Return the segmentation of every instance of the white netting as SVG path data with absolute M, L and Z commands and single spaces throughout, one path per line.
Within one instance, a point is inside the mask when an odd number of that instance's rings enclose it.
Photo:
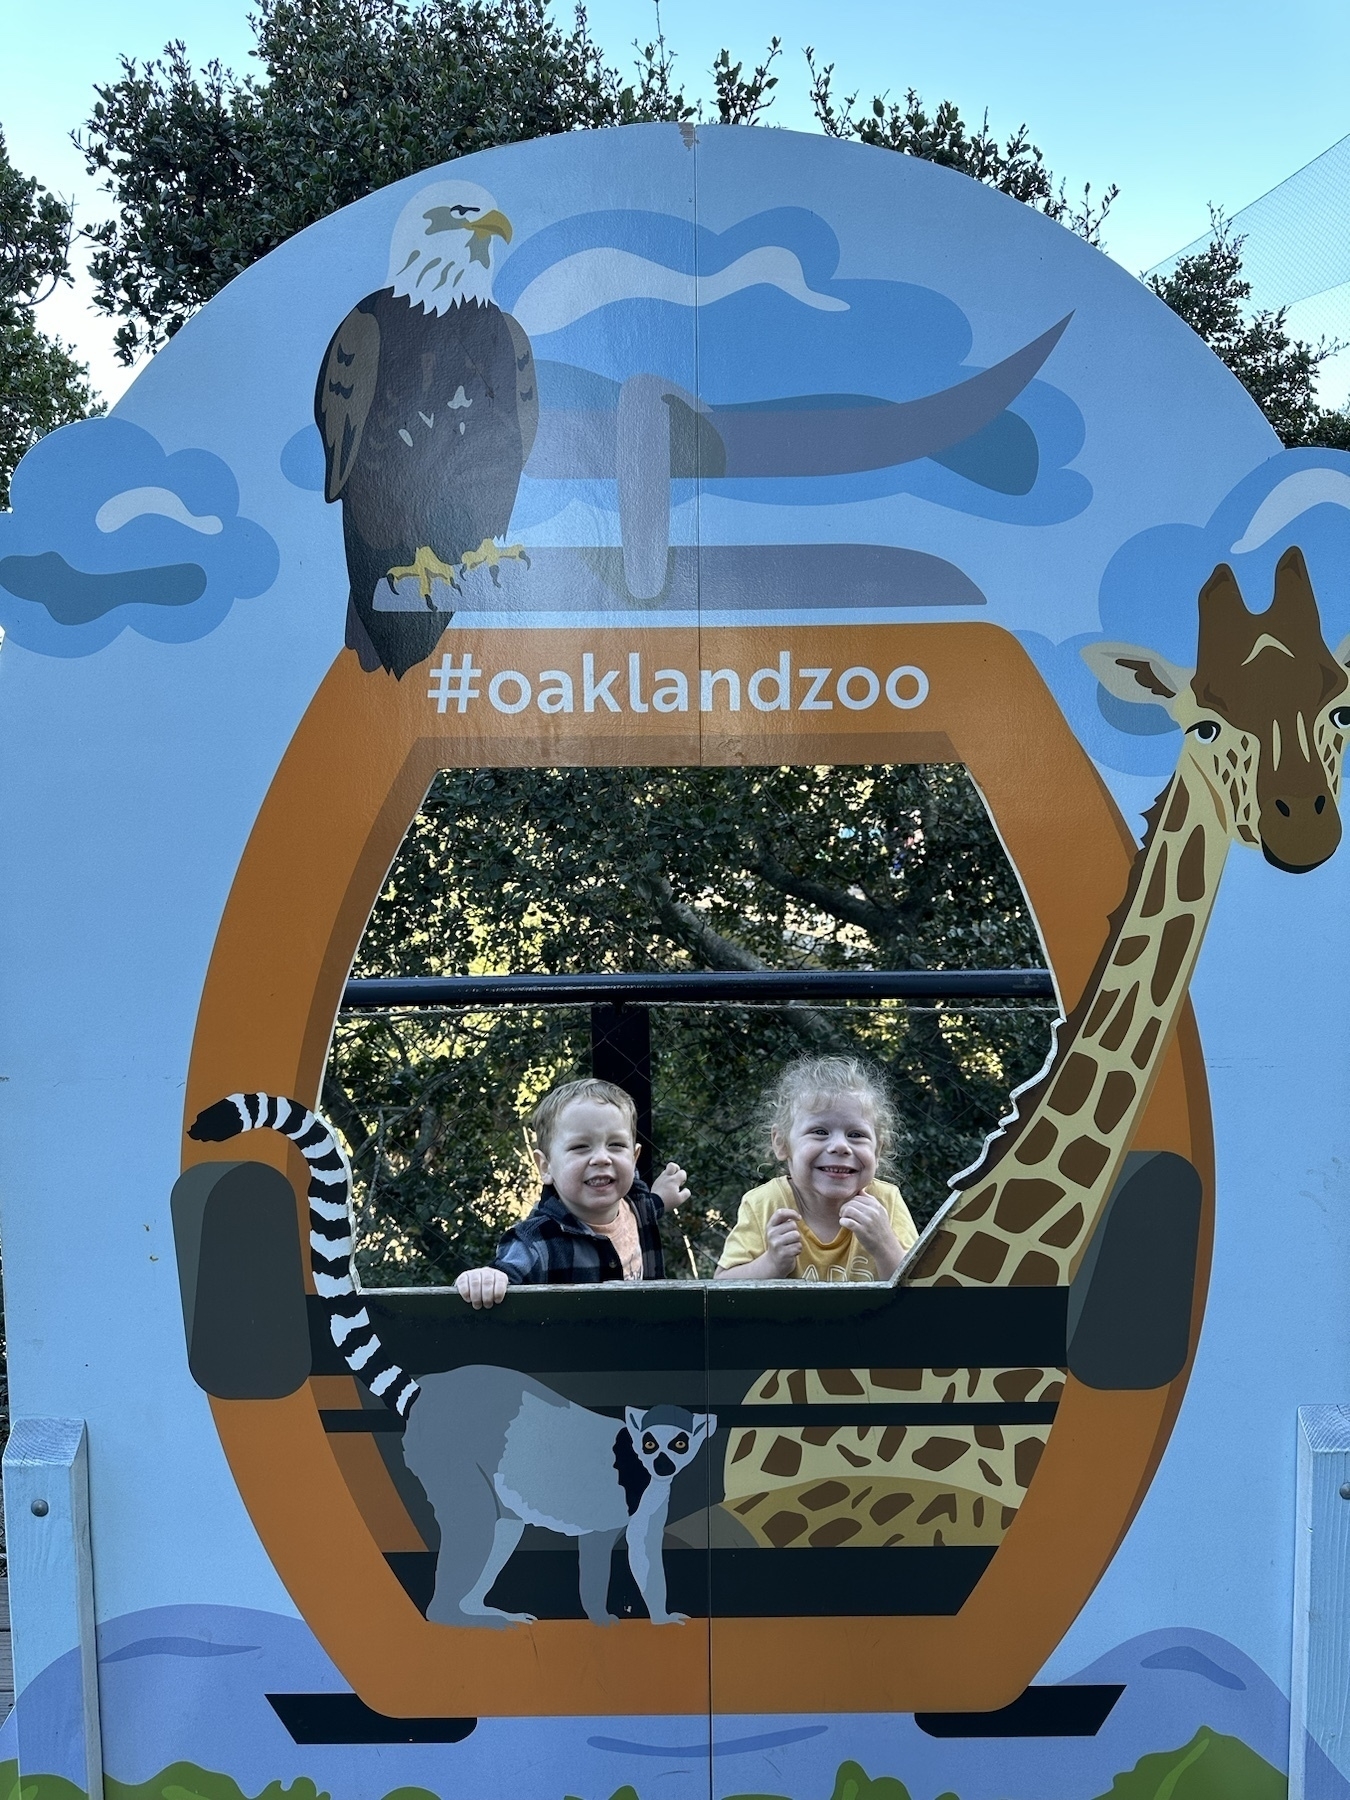
M 1314 342 L 1321 338 L 1350 342 L 1350 138 L 1349 134 L 1292 175 L 1232 216 L 1233 230 L 1244 239 L 1243 270 L 1252 287 L 1250 306 L 1255 310 L 1287 308 L 1290 334 Z M 1320 387 L 1324 404 L 1342 404 L 1350 387 L 1350 353 L 1347 349 L 1323 365 Z M 1210 240 L 1207 232 L 1158 264 L 1148 274 L 1169 274 L 1181 258 L 1202 251 Z

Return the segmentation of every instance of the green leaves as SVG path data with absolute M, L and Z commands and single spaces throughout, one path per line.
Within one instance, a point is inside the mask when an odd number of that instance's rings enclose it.
M 1104 1800 L 1286 1800 L 1288 1784 L 1286 1778 L 1242 1741 L 1202 1726 L 1190 1743 L 1178 1750 L 1144 1756 L 1130 1772 L 1117 1776 Z
M 861 1766 L 854 1761 L 844 1761 L 839 1767 L 831 1800 L 910 1800 L 909 1790 L 897 1778 L 886 1776 L 870 1779 Z
M 1286 446 L 1321 445 L 1350 450 L 1350 415 L 1321 407 L 1316 394 L 1317 369 L 1338 346 L 1324 342 L 1315 346 L 1289 336 L 1286 326 L 1287 309 L 1263 310 L 1250 317 L 1243 303 L 1250 299 L 1252 285 L 1243 277 L 1242 252 L 1244 241 L 1220 211 L 1211 211 L 1211 239 L 1205 250 L 1179 260 L 1171 274 L 1149 278 L 1151 289 L 1201 337 L 1248 390 Z
M 7 506 L 9 479 L 21 456 L 47 431 L 100 409 L 87 382 L 87 370 L 59 340 L 47 336 L 36 325 L 32 311 L 60 282 L 69 280 L 67 262 L 73 226 L 70 207 L 12 166 L 0 133 L 0 507 Z
M 197 73 L 180 42 L 146 65 L 123 59 L 121 77 L 102 87 L 80 143 L 90 172 L 101 174 L 116 214 L 93 231 L 96 305 L 122 321 L 116 341 L 124 361 L 165 341 L 227 281 L 310 223 L 379 188 L 442 161 L 497 144 L 641 118 L 687 117 L 691 111 L 671 89 L 665 48 L 648 50 L 637 87 L 621 88 L 578 12 L 569 28 L 554 23 L 543 0 L 264 0 L 254 20 L 259 71 L 240 77 L 214 63 Z
M 811 99 L 818 123 L 827 135 L 854 140 L 951 167 L 1047 214 L 1093 244 L 1099 244 L 1102 226 L 1119 190 L 1113 183 L 1094 204 L 1089 183 L 1084 186 L 1081 203 L 1068 200 L 1063 181 L 1057 184 L 1024 123 L 1001 145 L 990 129 L 986 112 L 977 130 L 971 131 L 954 103 L 943 99 L 930 116 L 915 88 L 907 88 L 903 105 L 884 94 L 874 96 L 870 104 L 859 112 L 857 91 L 836 101 L 833 63 L 818 67 L 812 47 L 805 51 L 811 82 Z

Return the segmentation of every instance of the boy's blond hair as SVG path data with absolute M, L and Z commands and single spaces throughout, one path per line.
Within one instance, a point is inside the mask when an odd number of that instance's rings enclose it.
M 840 1056 L 804 1057 L 784 1067 L 773 1087 L 764 1095 L 762 1120 L 769 1156 L 778 1161 L 773 1138 L 786 1140 L 797 1113 L 818 1101 L 834 1095 L 849 1094 L 858 1097 L 876 1132 L 879 1165 L 889 1157 L 899 1134 L 898 1114 L 882 1077 L 860 1059 Z
M 542 1156 L 547 1160 L 560 1115 L 567 1106 L 577 1100 L 591 1101 L 616 1107 L 624 1115 L 636 1148 L 637 1142 L 637 1119 L 635 1102 L 627 1092 L 615 1085 L 592 1077 L 575 1079 L 555 1086 L 539 1101 L 530 1118 L 529 1127 L 535 1143 Z

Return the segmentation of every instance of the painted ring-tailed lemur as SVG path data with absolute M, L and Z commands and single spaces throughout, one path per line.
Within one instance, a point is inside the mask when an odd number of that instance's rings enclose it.
M 611 1551 L 624 1535 L 630 1567 L 653 1623 L 683 1623 L 684 1615 L 668 1612 L 662 1545 L 673 1479 L 717 1429 L 716 1416 L 667 1405 L 627 1409 L 622 1423 L 570 1401 L 519 1370 L 477 1364 L 414 1378 L 389 1356 L 367 1312 L 355 1269 L 351 1174 L 346 1156 L 327 1122 L 297 1101 L 255 1092 L 230 1095 L 202 1111 L 188 1132 L 197 1141 L 224 1142 L 252 1129 L 275 1129 L 299 1148 L 309 1169 L 310 1260 L 316 1290 L 324 1305 L 333 1342 L 358 1380 L 406 1421 L 403 1460 L 423 1486 L 441 1529 L 434 1595 L 426 1614 L 433 1622 L 480 1626 L 530 1622 L 534 1616 L 489 1606 L 486 1597 L 530 1524 L 578 1539 L 580 1597 L 586 1616 L 607 1624 Z

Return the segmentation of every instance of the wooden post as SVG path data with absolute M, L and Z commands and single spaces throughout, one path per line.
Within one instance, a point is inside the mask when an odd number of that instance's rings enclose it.
M 88 1800 L 103 1800 L 102 1764 L 89 1515 L 86 1430 L 83 1420 L 30 1418 L 15 1420 L 3 1457 L 4 1508 L 8 1547 L 20 1781 L 57 1771 L 30 1766 L 25 1754 L 24 1689 L 57 1659 L 74 1650 L 78 1659 L 79 1681 L 68 1720 L 59 1721 L 61 1738 L 78 1746 Z M 43 1731 L 50 1742 L 50 1720 Z
M 1319 1786 L 1307 1768 L 1307 1746 L 1310 1739 L 1343 1774 L 1350 1772 L 1350 1479 L 1350 1406 L 1320 1405 L 1299 1409 L 1296 1543 L 1291 1694 L 1289 1800 L 1318 1800 Z

